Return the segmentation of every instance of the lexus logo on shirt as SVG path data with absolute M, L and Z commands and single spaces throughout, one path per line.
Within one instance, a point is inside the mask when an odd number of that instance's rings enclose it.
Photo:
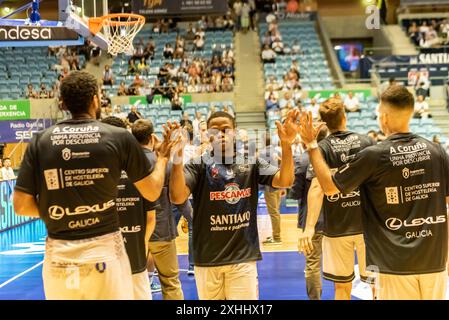
M 441 215 L 436 217 L 418 218 L 414 219 L 410 221 L 404 220 L 403 222 L 401 219 L 392 217 L 392 218 L 387 219 L 385 223 L 387 228 L 394 231 L 398 230 L 403 226 L 408 228 L 411 227 L 416 227 L 421 226 L 426 224 L 430 225 L 435 224 L 445 223 L 446 221 L 446 217 L 445 215 Z

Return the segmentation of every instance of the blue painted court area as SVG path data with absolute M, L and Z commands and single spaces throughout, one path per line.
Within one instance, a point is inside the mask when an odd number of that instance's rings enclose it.
M 0 300 L 39 300 L 44 298 L 42 279 L 42 264 L 44 249 L 44 241 L 46 233 L 44 225 L 41 221 L 35 221 L 19 227 L 0 233 Z M 266 300 L 287 299 L 307 299 L 304 276 L 304 257 L 296 252 L 271 252 L 263 254 L 263 260 L 258 263 L 260 298 Z M 186 275 L 186 271 L 188 264 L 186 255 L 180 255 L 179 260 L 181 271 L 180 273 L 185 299 L 198 299 L 194 277 Z M 331 282 L 323 281 L 323 299 L 333 299 L 333 286 Z M 355 280 L 355 290 L 361 292 L 361 298 L 368 288 L 361 288 L 362 285 Z M 159 301 L 162 297 L 161 293 L 156 293 L 153 298 Z

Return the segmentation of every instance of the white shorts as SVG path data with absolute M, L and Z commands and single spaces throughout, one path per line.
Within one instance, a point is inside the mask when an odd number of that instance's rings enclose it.
M 339 237 L 330 237 L 324 236 L 322 241 L 323 257 L 323 277 L 328 280 L 338 283 L 345 283 L 352 282 L 355 277 L 354 271 L 355 259 L 354 250 L 357 254 L 357 259 L 359 267 L 360 277 L 362 281 L 367 282 L 368 280 L 366 269 L 366 252 L 363 234 L 356 235 Z
M 150 282 L 149 281 L 148 273 L 145 269 L 143 272 L 135 274 L 132 275 L 133 282 L 134 298 L 136 300 L 152 300 L 152 295 Z
M 257 266 L 256 262 L 247 262 L 249 263 L 244 263 L 212 267 L 201 267 L 195 266 L 195 276 L 198 294 L 200 300 L 258 300 L 259 296 Z
M 61 240 L 46 238 L 46 250 L 43 268 L 43 280 L 46 299 L 53 300 L 130 300 L 134 298 L 132 277 L 130 264 L 125 248 L 122 235 L 119 231 L 101 236 L 79 240 Z

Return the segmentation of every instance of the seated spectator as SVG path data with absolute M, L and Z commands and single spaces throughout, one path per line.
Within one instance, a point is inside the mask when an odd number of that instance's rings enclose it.
M 193 129 L 194 135 L 197 135 L 199 130 L 199 124 L 203 121 L 205 121 L 204 116 L 200 111 L 196 111 L 195 113 L 195 117 L 193 121 L 192 122 Z
M 196 78 L 192 77 L 189 79 L 189 83 L 187 87 L 187 92 L 192 93 L 198 93 L 200 88 L 197 82 Z
M 276 55 L 275 51 L 266 45 L 265 45 L 262 51 L 261 56 L 263 63 L 275 63 L 276 61 Z
M 187 93 L 187 88 L 184 84 L 184 82 L 185 81 L 182 80 L 178 81 L 176 88 L 176 92 L 179 94 Z
M 154 33 L 161 33 L 161 23 L 159 19 L 158 21 L 157 21 L 153 24 L 152 31 Z
M 174 50 L 170 43 L 167 43 L 164 48 L 163 53 L 164 58 L 167 59 L 171 59 L 173 58 Z
M 278 99 L 274 93 L 270 93 L 267 99 L 266 100 L 266 110 L 268 111 L 274 109 L 279 109 L 279 103 Z
M 284 95 L 284 97 L 280 100 L 279 105 L 281 109 L 285 108 L 289 103 L 293 106 L 291 107 L 295 107 L 295 103 L 294 99 L 292 99 L 290 92 L 285 92 Z
M 112 108 L 110 105 L 108 106 L 107 106 L 103 108 L 102 107 L 101 118 L 102 119 L 109 117 L 113 115 Z
M 177 93 L 175 93 L 172 100 L 171 101 L 171 110 L 174 111 L 178 111 L 176 110 L 182 111 L 182 101 Z
M 147 75 L 149 70 L 149 66 L 147 65 L 144 57 L 143 56 L 137 66 L 138 71 L 140 74 Z
M 282 89 L 282 85 L 278 82 L 275 76 L 271 76 L 268 79 L 267 83 L 266 81 L 266 90 L 269 91 L 271 87 L 274 92 L 275 90 L 275 92 Z
M 284 52 L 284 45 L 280 38 L 276 38 L 273 42 L 272 44 L 272 48 L 276 54 L 283 54 Z
M 294 54 L 301 54 L 301 47 L 298 41 L 299 40 L 294 40 L 291 50 L 291 53 Z
M 28 84 L 27 87 L 26 91 L 25 92 L 25 98 L 30 99 L 34 98 L 38 98 L 38 96 L 37 92 L 34 91 L 33 86 L 32 84 Z
M 150 40 L 145 47 L 143 54 L 143 56 L 145 60 L 152 59 L 154 55 L 155 45 L 154 47 L 154 42 L 153 42 Z M 151 36 L 150 39 L 152 39 Z
M 421 96 L 418 96 L 416 101 L 415 103 L 414 118 L 419 118 L 417 119 L 426 118 L 432 118 L 432 116 L 429 111 L 429 106 L 427 102 L 425 100 L 424 96 L 420 95 Z
M 221 72 L 215 71 L 213 71 L 212 74 L 211 80 L 211 84 L 213 88 L 213 92 L 218 92 L 222 91 L 221 85 L 222 83 L 222 77 Z
M 268 89 L 265 93 L 265 100 L 267 100 L 268 99 L 270 95 L 274 95 L 277 100 L 279 97 L 279 95 L 277 91 L 276 92 L 271 84 L 268 88 Z
M 425 97 L 429 96 L 428 95 L 428 90 L 425 89 L 426 84 L 425 82 L 421 82 L 420 84 L 419 82 L 419 86 L 418 89 L 415 90 L 416 96 L 420 96 L 421 95 Z
M 127 116 L 128 115 L 124 112 L 122 110 L 120 106 L 116 106 L 114 109 L 114 111 L 113 116 L 114 116 L 123 120 L 126 120 Z
M 194 41 L 193 40 L 194 46 L 195 51 L 202 51 L 204 47 L 205 43 L 204 39 L 199 35 L 196 35 Z
M 419 29 L 416 22 L 411 22 L 413 23 L 409 26 L 408 33 L 409 36 L 416 45 L 418 45 L 420 36 L 419 31 Z
M 295 108 L 293 104 L 292 104 L 290 100 L 284 107 L 281 107 L 281 121 L 284 122 L 286 120 L 287 116 L 288 113 Z
M 164 97 L 171 101 L 174 97 L 177 92 L 176 91 L 176 84 L 174 83 L 172 79 L 169 79 L 167 83 L 164 85 L 164 89 L 163 96 Z
M 349 92 L 347 96 L 344 101 L 344 105 L 347 112 L 360 112 L 360 104 L 359 99 L 355 96 L 354 96 L 352 92 Z
M 128 89 L 127 89 L 124 81 L 123 80 L 120 84 L 119 89 L 118 87 L 117 95 L 120 96 L 126 96 L 128 93 Z
M 109 65 L 105 65 L 105 66 L 102 79 L 103 83 L 103 85 L 107 85 L 112 86 L 114 85 L 113 73 Z
M 101 104 L 101 108 L 105 108 L 111 105 L 111 100 L 108 95 L 105 89 L 102 89 L 101 94 L 101 101 L 100 99 Z
M 286 12 L 289 13 L 294 13 L 298 12 L 299 8 L 298 0 L 289 0 L 286 7 Z
M 318 120 L 320 117 L 319 110 L 320 106 L 315 98 L 312 98 L 310 104 L 311 105 L 306 106 L 305 110 L 307 111 L 305 112 L 312 112 L 312 116 L 314 120 Z
M 190 121 L 190 116 L 188 112 L 184 112 L 180 121 L 181 128 L 182 127 L 183 127 L 187 125 L 191 126 L 193 129 L 193 123 L 191 119 Z
M 222 82 L 222 86 L 221 87 L 223 92 L 232 92 L 233 90 L 234 83 L 232 78 L 228 75 L 227 75 L 223 78 Z
M 127 119 L 130 124 L 132 124 L 136 121 L 143 118 L 141 114 L 137 109 L 137 107 L 136 105 L 132 105 L 130 113 L 127 115 Z
M 128 75 L 135 75 L 138 71 L 137 66 L 135 64 L 134 59 L 130 59 L 128 63 Z
M 46 89 L 46 85 L 43 83 L 41 83 L 41 87 L 39 93 L 39 98 L 42 99 L 46 99 L 50 97 L 49 91 Z
M 139 74 L 140 73 L 137 73 L 134 78 L 132 85 L 132 86 L 137 87 L 142 87 L 144 84 L 144 82 L 142 78 Z

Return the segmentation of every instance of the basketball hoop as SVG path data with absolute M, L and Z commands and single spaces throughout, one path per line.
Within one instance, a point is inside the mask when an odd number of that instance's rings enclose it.
M 89 29 L 94 35 L 101 31 L 108 44 L 108 53 L 115 56 L 121 53 L 125 53 L 132 56 L 134 50 L 133 41 L 138 32 L 140 31 L 145 23 L 145 17 L 134 14 L 110 14 L 102 17 L 92 18 L 89 19 Z

